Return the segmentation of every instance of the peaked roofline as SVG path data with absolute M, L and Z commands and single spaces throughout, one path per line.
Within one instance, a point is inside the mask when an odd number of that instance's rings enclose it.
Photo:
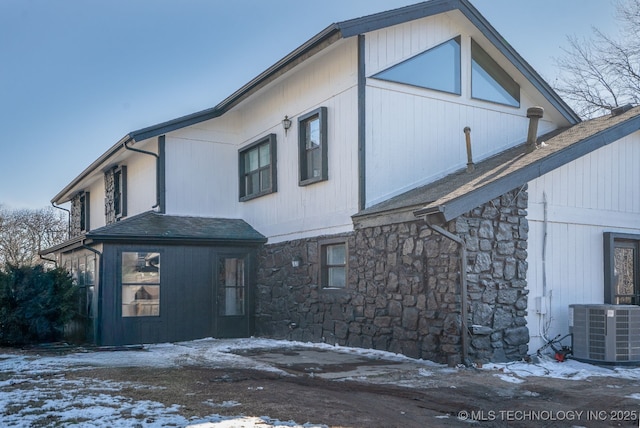
M 580 118 L 560 97 L 550 86 L 505 40 L 497 31 L 468 0 L 431 0 L 395 9 L 335 23 L 330 25 L 230 95 L 214 107 L 163 122 L 133 131 L 127 134 L 88 167 L 51 200 L 52 203 L 65 203 L 61 199 L 74 187 L 100 165 L 121 150 L 125 143 L 134 143 L 155 137 L 221 116 L 252 94 L 304 61 L 337 41 L 402 23 L 455 10 L 458 10 L 478 28 L 482 33 L 534 86 L 571 124 L 580 123 Z

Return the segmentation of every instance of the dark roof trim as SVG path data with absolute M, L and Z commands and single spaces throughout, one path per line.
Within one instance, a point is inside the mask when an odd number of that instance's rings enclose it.
M 468 0 L 433 0 L 429 2 L 425 2 L 393 10 L 341 22 L 336 24 L 345 38 L 399 24 L 409 21 L 448 12 L 454 10 L 458 10 L 478 28 L 482 33 L 534 86 L 571 124 L 581 122 L 580 118 L 557 94 L 531 66 L 514 50 L 496 30 Z
M 433 0 L 428 2 L 424 2 L 370 15 L 340 22 L 336 24 L 339 28 L 343 37 L 346 38 L 391 26 L 401 24 L 405 22 L 454 10 L 461 7 L 460 0 Z
M 68 201 L 60 199 L 101 164 L 117 153 L 122 147 L 124 143 L 137 142 L 155 137 L 220 116 L 261 88 L 336 41 L 390 26 L 454 10 L 460 10 L 495 46 L 545 97 L 572 124 L 580 122 L 580 118 L 553 90 L 541 77 L 498 33 L 468 0 L 433 0 L 337 23 L 329 26 L 243 86 L 214 107 L 131 132 L 124 137 L 115 145 L 93 163 L 53 198 L 51 202 L 60 204 Z
M 608 128 L 584 139 L 579 142 L 523 167 L 488 184 L 471 191 L 442 205 L 436 206 L 427 206 L 413 212 L 416 217 L 427 216 L 441 213 L 445 221 L 449 221 L 499 196 L 570 162 L 620 139 L 640 129 L 640 116 L 636 116 L 628 120 Z
M 192 245 L 211 245 L 254 246 L 258 246 L 266 243 L 267 239 L 247 239 L 213 238 L 177 237 L 151 237 L 144 235 L 114 236 L 106 236 L 94 235 L 87 239 L 87 243 L 91 244 L 98 243 L 116 243 L 149 244 Z
M 214 218 L 166 215 L 152 211 L 148 211 L 93 230 L 86 234 L 86 238 L 92 242 L 124 242 L 143 243 L 150 242 L 159 243 L 220 244 L 258 245 L 264 243 L 268 240 L 243 220 L 235 219 Z
M 570 124 L 575 124 L 581 121 L 580 117 L 571 109 L 549 85 L 511 46 L 497 31 L 480 13 L 468 0 L 451 0 L 457 3 L 460 10 L 483 34 L 509 61 L 513 63 L 516 67 L 545 97 L 565 118 Z
M 98 167 L 121 150 L 125 144 L 138 142 L 152 138 L 221 116 L 240 102 L 262 87 L 288 71 L 292 68 L 341 38 L 335 24 L 333 24 L 252 80 L 214 107 L 134 131 L 127 134 L 88 167 L 50 201 L 58 204 L 67 202 L 67 200 L 61 200 L 70 190 L 87 177 Z
M 55 253 L 60 251 L 65 252 L 73 250 L 82 247 L 84 242 L 85 237 L 82 235 L 67 240 L 60 244 L 41 250 L 38 254 L 42 256 L 45 255 Z
M 132 132 L 128 135 L 134 141 L 140 141 L 158 136 L 195 124 L 221 116 L 257 90 L 288 71 L 297 65 L 341 38 L 335 23 L 334 23 L 302 45 L 243 86 L 213 108 L 208 109 L 164 122 Z
M 413 5 L 332 24 L 316 35 L 239 89 L 213 108 L 199 112 L 136 131 L 130 134 L 136 141 L 153 137 L 220 116 L 262 87 L 274 80 L 305 60 L 342 38 L 347 38 L 394 25 L 458 9 L 506 56 L 563 115 L 572 124 L 580 121 L 579 117 L 553 90 L 541 77 L 500 35 L 468 0 L 432 0 Z
M 122 149 L 125 143 L 127 143 L 133 139 L 128 134 L 87 167 L 72 181 L 60 191 L 57 195 L 52 198 L 50 202 L 54 204 L 61 204 L 69 201 L 69 198 L 62 198 L 80 182 L 89 176 L 92 172 Z

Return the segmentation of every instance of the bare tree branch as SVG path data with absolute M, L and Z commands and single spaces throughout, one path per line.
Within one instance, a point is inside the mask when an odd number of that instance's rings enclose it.
M 18 266 L 26 266 L 39 264 L 43 261 L 38 256 L 39 251 L 60 243 L 66 239 L 67 221 L 62 213 L 57 213 L 50 207 L 37 210 L 10 210 L 0 205 L 0 266 L 7 264 Z
M 593 28 L 593 36 L 587 40 L 569 36 L 567 40 L 570 47 L 564 50 L 565 55 L 555 61 L 562 72 L 555 84 L 555 88 L 572 106 L 580 116 L 587 118 L 608 113 L 613 108 L 630 103 L 640 104 L 640 40 L 637 36 L 640 32 L 640 0 L 618 0 L 616 18 L 620 24 L 621 33 L 615 38 L 604 33 L 597 28 Z

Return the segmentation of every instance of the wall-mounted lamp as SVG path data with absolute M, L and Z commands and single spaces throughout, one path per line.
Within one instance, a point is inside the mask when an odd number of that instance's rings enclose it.
M 284 116 L 286 117 L 282 120 L 282 125 L 285 131 L 285 135 L 286 134 L 292 123 L 288 116 Z
M 292 258 L 292 266 L 293 268 L 297 268 L 301 266 L 302 262 L 302 259 L 298 256 L 296 256 Z

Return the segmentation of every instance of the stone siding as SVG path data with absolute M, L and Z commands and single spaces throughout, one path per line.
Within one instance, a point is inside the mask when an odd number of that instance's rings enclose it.
M 526 287 L 528 223 L 527 218 L 528 195 L 525 187 L 510 192 L 455 220 L 455 232 L 466 241 L 468 264 L 467 280 L 471 323 L 480 334 L 471 335 L 470 354 L 480 361 L 496 361 L 515 360 L 525 357 L 528 351 L 529 333 L 526 323 L 527 297 L 529 291 Z
M 105 220 L 107 225 L 111 224 L 116 222 L 115 197 L 115 184 L 114 175 L 115 169 L 113 168 L 104 173 L 105 193 Z
M 70 224 L 69 237 L 72 238 L 82 235 L 83 231 L 81 225 L 81 214 L 82 210 L 81 205 L 81 194 L 77 194 L 71 199 L 70 216 Z
M 319 284 L 321 238 L 312 238 L 265 246 L 259 254 L 256 308 L 257 334 L 272 337 L 379 349 L 450 364 L 462 363 L 460 264 L 460 249 L 457 243 L 435 232 L 422 219 L 408 222 L 373 227 L 357 228 L 354 233 L 337 236 L 346 239 L 348 247 L 348 284 L 344 290 L 323 290 Z M 471 361 L 501 361 L 523 358 L 527 353 L 528 332 L 525 319 L 527 303 L 526 276 L 526 242 L 528 229 L 526 217 L 527 191 L 513 191 L 448 223 L 445 228 L 465 239 L 467 252 L 468 318 L 466 324 L 469 331 L 468 354 Z M 302 258 L 300 267 L 292 267 L 291 259 Z

